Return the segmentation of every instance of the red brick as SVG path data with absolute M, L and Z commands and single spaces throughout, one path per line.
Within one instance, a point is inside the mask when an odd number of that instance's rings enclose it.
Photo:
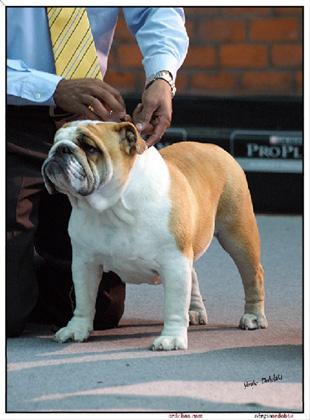
M 120 16 L 116 28 L 115 36 L 115 40 L 120 41 L 132 41 L 134 38 L 130 31 L 129 30 L 123 16 Z
M 117 66 L 116 52 L 117 48 L 115 43 L 112 47 L 112 48 L 108 57 L 108 69 Z
M 250 16 L 254 15 L 259 16 L 264 16 L 269 15 L 273 12 L 271 7 L 223 7 L 222 9 L 224 14 L 236 16 L 243 15 L 250 15 Z
M 267 66 L 268 60 L 267 47 L 262 45 L 235 44 L 225 45 L 221 46 L 220 51 L 220 61 L 221 65 L 228 67 L 237 68 L 262 68 Z
M 125 45 L 123 44 L 118 46 L 116 53 L 118 61 L 118 63 L 124 67 L 124 68 L 128 67 L 132 68 L 133 67 L 141 68 L 142 64 L 142 55 L 140 51 L 138 46 L 135 44 Z
M 190 39 L 192 39 L 194 35 L 194 21 L 192 20 L 187 19 L 185 24 L 187 33 Z
M 300 66 L 302 63 L 302 46 L 295 44 L 287 44 L 283 45 L 274 45 L 272 48 L 272 63 L 276 66 L 284 66 L 282 67 L 291 66 Z
M 202 68 L 205 67 L 209 68 L 215 65 L 216 56 L 215 58 L 215 50 L 213 47 L 191 46 L 188 51 L 188 53 L 186 59 L 184 63 L 184 67 L 198 67 Z
M 104 77 L 105 82 L 109 83 L 112 86 L 119 90 L 128 92 L 129 91 L 135 91 L 135 78 L 133 74 L 129 72 L 121 72 L 110 70 L 107 73 L 105 79 Z
M 302 15 L 303 9 L 302 7 L 274 7 L 273 9 L 275 14 L 278 15 Z
M 236 75 L 226 72 L 222 72 L 211 74 L 204 72 L 198 72 L 193 75 L 192 80 L 191 87 L 195 89 L 204 89 L 207 91 L 201 93 L 207 93 L 211 91 L 223 92 L 224 91 L 231 91 L 235 88 L 237 81 Z
M 275 40 L 279 41 L 292 40 L 298 40 L 301 29 L 298 18 L 276 18 L 274 19 L 265 19 L 253 20 L 251 24 L 250 35 L 252 40 L 266 41 Z
M 248 72 L 243 75 L 241 82 L 241 88 L 247 92 L 258 93 L 276 93 L 287 94 L 291 93 L 292 85 L 292 76 L 290 72 L 284 72 L 261 71 L 257 72 Z
M 201 17 L 202 16 L 206 16 L 215 15 L 220 13 L 222 8 L 218 7 L 184 7 L 185 16 L 197 16 Z
M 214 19 L 207 22 L 202 21 L 200 25 L 200 36 L 208 41 L 229 41 L 227 42 L 236 41 L 243 41 L 245 38 L 245 22 L 240 20 L 222 19 Z
M 189 86 L 189 78 L 185 71 L 180 70 L 177 75 L 176 82 L 177 93 L 178 92 L 184 92 L 188 90 Z

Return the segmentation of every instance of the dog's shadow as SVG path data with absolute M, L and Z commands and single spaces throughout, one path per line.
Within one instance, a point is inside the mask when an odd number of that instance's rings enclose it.
M 160 334 L 163 324 L 161 323 L 153 323 L 149 324 L 145 323 L 141 324 L 129 324 L 125 325 L 109 330 L 98 330 L 92 333 L 88 339 L 88 341 L 95 342 L 99 342 L 120 340 L 139 339 L 144 338 L 155 337 Z M 188 329 L 189 334 L 209 331 L 213 332 L 234 331 L 239 332 L 240 330 L 237 325 L 218 324 L 216 325 L 190 325 Z M 136 331 L 137 330 L 145 328 L 152 329 L 151 331 Z M 115 333 L 111 334 L 107 333 L 107 331 L 112 331 Z M 134 329 L 134 332 L 130 333 L 130 329 Z

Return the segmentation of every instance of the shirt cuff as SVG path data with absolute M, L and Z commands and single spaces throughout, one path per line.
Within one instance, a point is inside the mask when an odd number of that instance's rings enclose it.
M 48 73 L 41 72 L 36 70 L 32 70 L 32 73 L 36 80 L 35 84 L 30 81 L 25 81 L 22 85 L 22 97 L 31 101 L 39 103 L 44 103 L 48 105 L 54 105 L 53 95 L 54 95 L 56 88 L 58 84 L 63 78 L 60 76 Z
M 52 105 L 54 104 L 53 97 L 57 85 L 62 78 L 62 77 L 49 73 L 29 68 L 23 63 L 21 61 L 13 60 L 9 60 L 7 71 L 8 80 L 7 85 L 7 95 L 13 99 L 9 101 L 14 103 L 14 99 L 11 97 L 16 97 L 16 100 L 21 101 L 26 101 L 37 104 Z
M 170 55 L 161 54 L 156 56 L 147 58 L 143 60 L 143 63 L 147 80 L 153 76 L 160 71 L 165 70 L 169 71 L 172 76 L 175 82 L 177 72 L 179 67 L 179 60 Z

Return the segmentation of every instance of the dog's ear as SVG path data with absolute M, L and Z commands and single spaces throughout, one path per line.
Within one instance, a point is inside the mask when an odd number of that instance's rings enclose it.
M 147 146 L 137 129 L 132 123 L 128 122 L 123 122 L 118 124 L 117 129 L 119 133 L 120 137 L 120 143 L 121 147 L 128 155 L 132 155 L 136 153 L 141 154 L 147 149 Z

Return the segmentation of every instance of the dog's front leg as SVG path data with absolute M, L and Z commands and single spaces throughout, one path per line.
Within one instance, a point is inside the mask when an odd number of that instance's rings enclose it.
M 191 275 L 192 263 L 186 257 L 181 257 L 176 259 L 172 258 L 168 266 L 164 267 L 160 273 L 161 278 L 164 285 L 164 327 L 159 337 L 155 339 L 152 346 L 152 350 L 170 350 L 187 349 L 187 330 L 189 322 L 189 309 L 191 293 Z
M 73 317 L 68 323 L 66 327 L 60 329 L 55 336 L 56 340 L 60 342 L 65 342 L 69 340 L 78 341 L 80 342 L 86 340 L 93 329 L 93 321 L 95 314 L 96 297 L 97 297 L 98 288 L 102 275 L 102 267 L 96 263 L 84 261 L 79 254 L 73 250 L 72 268 L 72 272 L 76 302 L 76 306 Z

